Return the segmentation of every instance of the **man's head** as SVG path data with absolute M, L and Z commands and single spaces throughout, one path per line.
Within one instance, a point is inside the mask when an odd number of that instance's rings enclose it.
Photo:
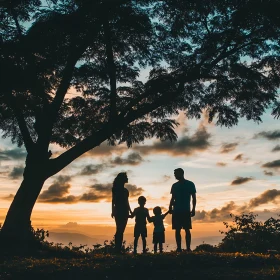
M 138 199 L 138 203 L 140 206 L 144 206 L 146 203 L 146 198 L 144 196 L 140 196 Z
M 174 175 L 177 180 L 185 179 L 184 178 L 184 170 L 182 168 L 178 168 L 174 170 Z

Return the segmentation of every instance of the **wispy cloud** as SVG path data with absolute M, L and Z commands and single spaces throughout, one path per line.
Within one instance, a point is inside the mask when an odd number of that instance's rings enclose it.
M 110 163 L 114 165 L 130 165 L 135 166 L 141 164 L 144 160 L 139 153 L 134 152 L 130 154 L 125 158 L 121 158 L 123 157 L 118 156 L 111 160 Z
M 263 131 L 259 133 L 256 134 L 255 137 L 261 137 L 265 138 L 269 140 L 276 140 L 280 139 L 280 130 L 276 130 L 274 131 Z
M 280 151 L 280 145 L 276 145 L 272 150 L 272 152 Z
M 223 153 L 228 153 L 234 151 L 238 145 L 238 143 L 236 142 L 232 143 L 224 143 L 221 147 L 220 152 Z
M 238 154 L 234 159 L 234 161 L 242 161 L 243 159 L 243 154 Z
M 272 172 L 264 170 L 264 174 L 267 176 L 273 176 L 275 174 Z
M 217 162 L 216 165 L 220 167 L 224 167 L 227 166 L 227 163 L 221 162 Z
M 165 153 L 174 156 L 182 156 L 191 155 L 196 152 L 205 150 L 211 146 L 210 141 L 211 134 L 207 132 L 206 128 L 204 126 L 200 126 L 196 132 L 192 136 L 185 135 L 175 142 L 166 141 L 162 142 L 158 141 L 155 142 L 151 145 L 136 146 L 132 149 L 139 151 L 142 154 L 146 155 L 153 154 Z
M 268 162 L 262 165 L 262 167 L 269 168 L 276 168 L 274 169 L 280 168 L 280 160 L 276 160 L 274 161 Z
M 240 185 L 250 181 L 254 179 L 251 177 L 241 177 L 239 176 L 235 178 L 231 183 L 231 185 Z

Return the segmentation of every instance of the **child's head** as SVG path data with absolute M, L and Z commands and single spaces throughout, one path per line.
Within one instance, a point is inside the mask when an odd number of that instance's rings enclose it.
M 146 198 L 144 196 L 140 196 L 138 199 L 138 203 L 140 206 L 144 206 L 146 203 Z
M 158 206 L 156 206 L 153 210 L 153 212 L 155 216 L 160 215 L 161 215 L 162 212 L 160 207 Z

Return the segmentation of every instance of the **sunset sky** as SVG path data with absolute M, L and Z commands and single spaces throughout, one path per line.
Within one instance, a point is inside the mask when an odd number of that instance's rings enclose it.
M 266 219 L 272 216 L 276 218 L 280 210 L 279 204 L 280 200 L 280 137 L 279 120 L 273 119 L 268 111 L 263 117 L 263 123 L 257 124 L 251 121 L 241 120 L 238 126 L 229 129 L 220 127 L 207 123 L 205 115 L 201 120 L 188 120 L 183 113 L 175 117 L 180 124 L 177 129 L 178 141 L 173 143 L 159 141 L 155 139 L 147 141 L 140 145 L 135 145 L 130 149 L 123 145 L 115 147 L 109 146 L 105 143 L 81 157 L 55 176 L 47 180 L 33 212 L 32 224 L 47 229 L 53 229 L 68 225 L 84 228 L 84 232 L 93 236 L 95 232 L 88 232 L 87 226 L 100 226 L 100 234 L 106 233 L 106 226 L 114 226 L 114 220 L 110 217 L 111 211 L 111 184 L 117 173 L 125 171 L 128 175 L 129 181 L 127 187 L 130 192 L 130 203 L 132 208 L 137 207 L 137 199 L 139 195 L 144 195 L 147 199 L 146 207 L 151 209 L 156 206 L 168 208 L 170 197 L 170 189 L 175 180 L 173 174 L 175 168 L 182 167 L 185 171 L 185 177 L 195 183 L 197 191 L 197 213 L 193 220 L 193 237 L 219 235 L 218 229 L 223 229 L 222 221 L 230 220 L 229 213 L 237 214 L 251 211 L 258 214 L 260 219 Z M 25 156 L 25 151 L 11 144 L 10 139 L 0 139 L 0 175 L 1 179 L 0 198 L 0 222 L 3 222 L 12 198 L 21 182 Z M 57 146 L 51 146 L 54 157 L 63 150 Z M 170 214 L 166 219 L 167 233 L 170 229 Z M 128 232 L 133 224 L 135 220 L 129 220 Z

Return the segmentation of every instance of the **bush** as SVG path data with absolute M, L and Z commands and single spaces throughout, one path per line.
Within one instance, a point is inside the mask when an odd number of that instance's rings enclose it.
M 221 251 L 228 252 L 241 252 L 245 253 L 250 252 L 263 253 L 268 251 L 266 250 L 275 250 L 280 251 L 280 219 L 270 218 L 264 222 L 256 221 L 257 216 L 252 213 L 247 214 L 243 214 L 239 216 L 230 214 L 233 219 L 233 223 L 224 222 L 224 225 L 230 229 L 226 232 L 221 231 L 221 233 L 225 235 L 218 247 Z

